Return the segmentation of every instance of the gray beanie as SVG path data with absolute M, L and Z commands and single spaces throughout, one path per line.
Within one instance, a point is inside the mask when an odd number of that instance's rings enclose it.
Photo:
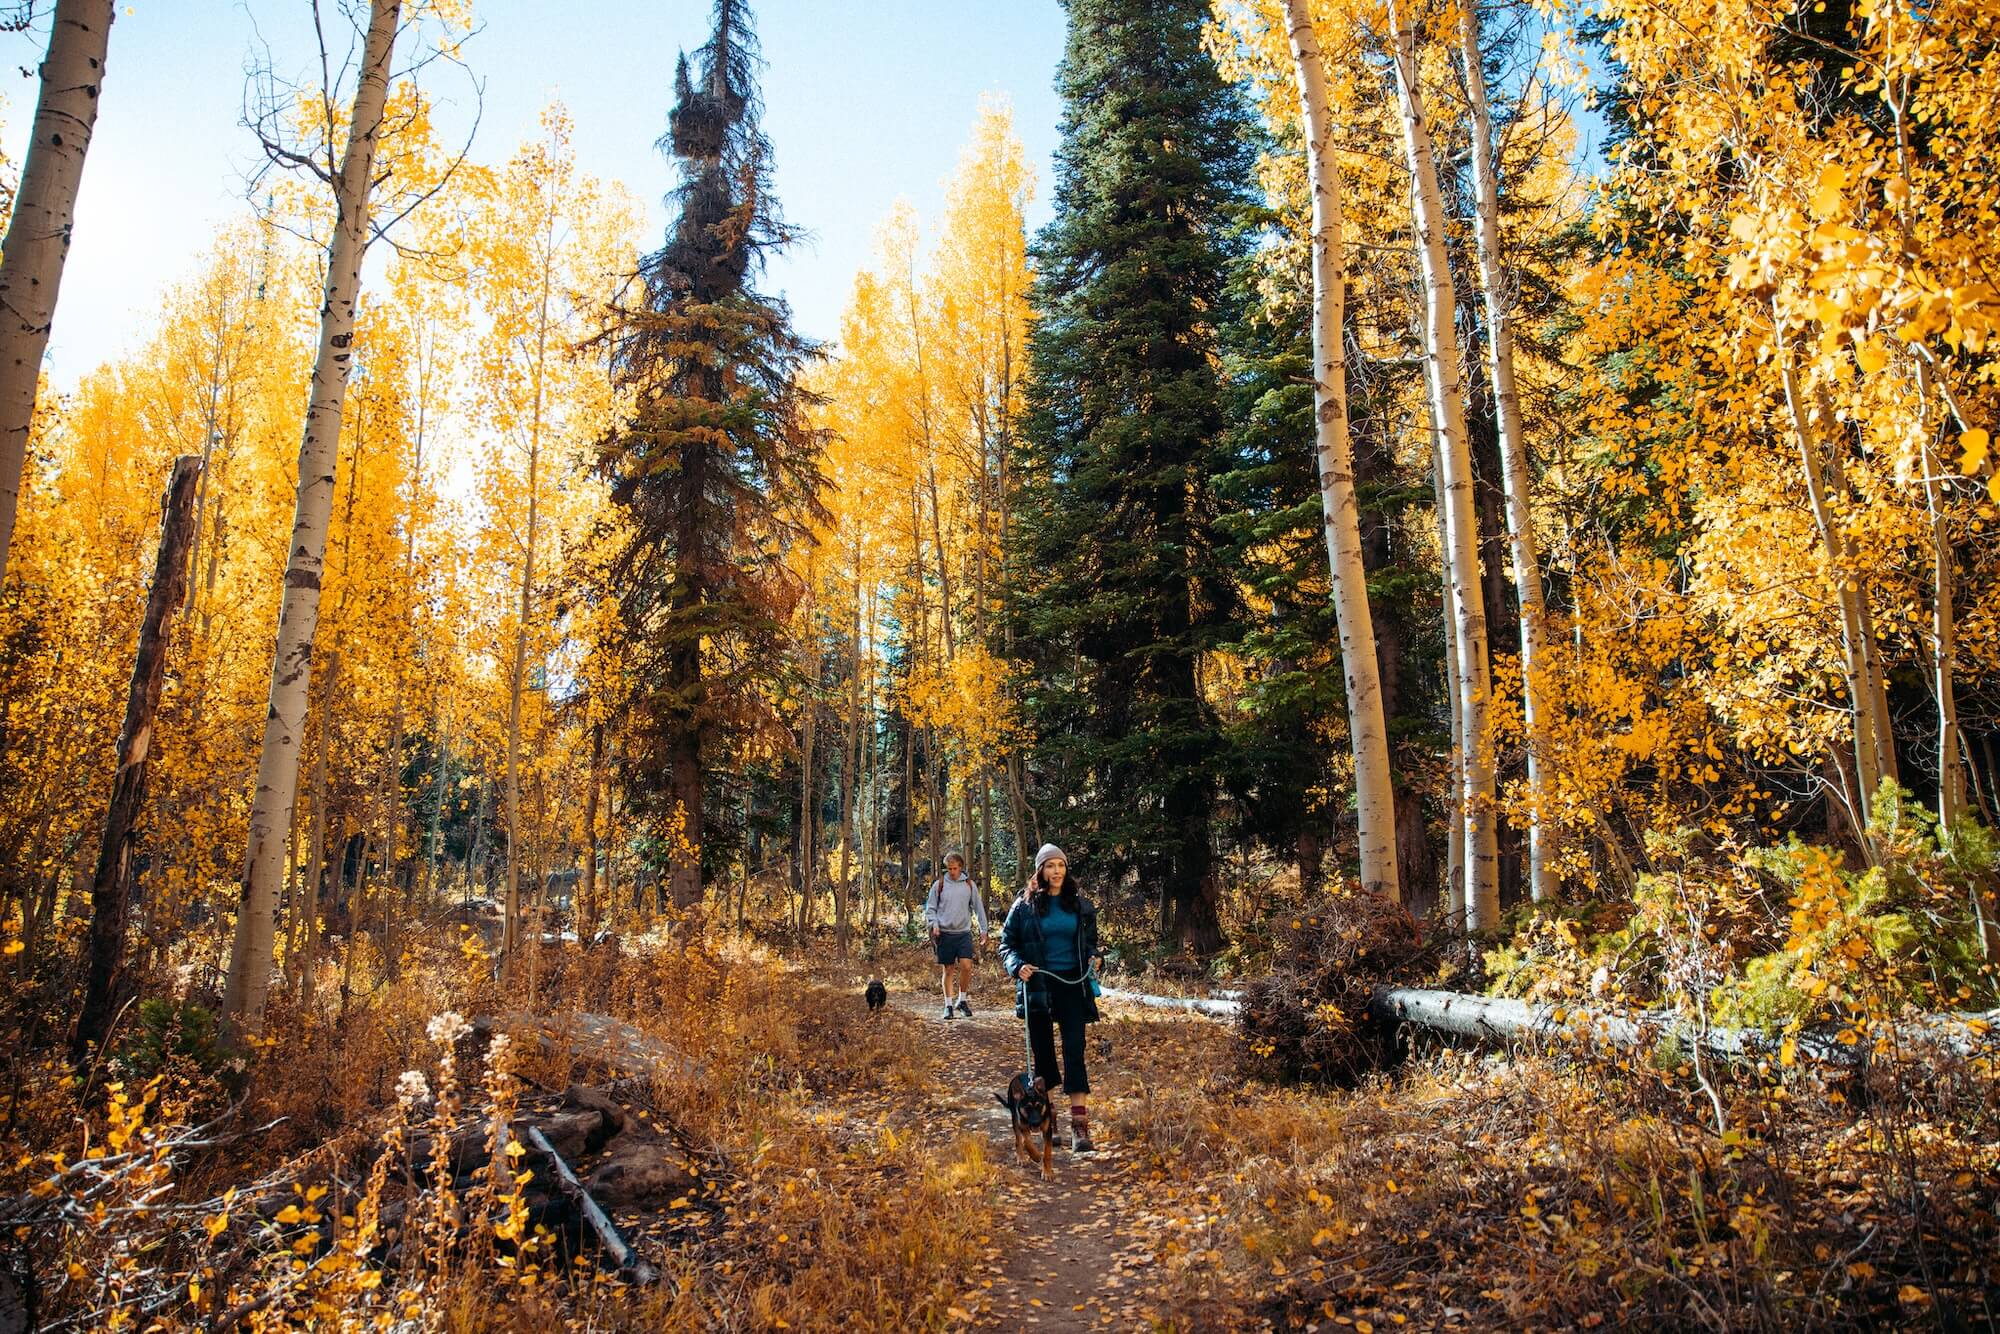
M 1052 859 L 1062 859 L 1067 863 L 1069 859 L 1064 851 L 1053 843 L 1043 844 L 1036 855 L 1034 865 L 1035 870 L 1038 874 L 1045 863 Z

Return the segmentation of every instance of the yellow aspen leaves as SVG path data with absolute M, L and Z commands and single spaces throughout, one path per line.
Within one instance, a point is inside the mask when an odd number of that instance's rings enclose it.
M 1959 465 L 1964 474 L 1977 475 L 1984 466 L 1989 454 L 1990 434 L 1985 428 L 1973 428 L 1962 433 L 1959 439 L 1960 453 Z

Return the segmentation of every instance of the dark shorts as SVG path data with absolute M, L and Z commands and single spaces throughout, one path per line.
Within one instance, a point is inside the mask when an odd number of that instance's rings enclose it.
M 942 931 L 934 938 L 935 956 L 938 965 L 950 965 L 961 959 L 970 960 L 975 957 L 973 934 L 969 931 L 954 932 Z

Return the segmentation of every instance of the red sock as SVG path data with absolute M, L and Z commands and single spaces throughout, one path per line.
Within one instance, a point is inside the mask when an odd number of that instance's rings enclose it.
M 1087 1124 L 1087 1107 L 1083 1104 L 1072 1104 L 1070 1111 L 1073 1127 L 1084 1128 Z

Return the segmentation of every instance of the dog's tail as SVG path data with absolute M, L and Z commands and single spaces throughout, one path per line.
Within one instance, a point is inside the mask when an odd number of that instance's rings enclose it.
M 1013 1103 L 1007 1098 L 995 1092 L 994 1096 L 999 1105 L 1006 1109 L 1011 1113 L 1014 1109 Z

